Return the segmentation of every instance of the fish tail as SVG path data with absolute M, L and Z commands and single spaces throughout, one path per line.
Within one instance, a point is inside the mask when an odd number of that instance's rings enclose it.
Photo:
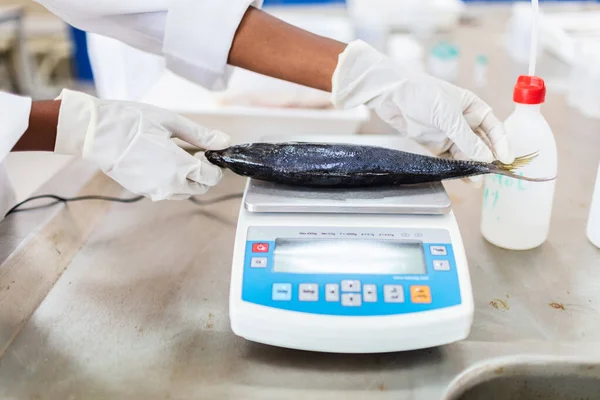
M 557 177 L 545 178 L 535 178 L 523 176 L 516 173 L 517 170 L 522 167 L 527 165 L 538 156 L 538 152 L 534 152 L 523 156 L 517 157 L 515 159 L 511 164 L 505 164 L 498 161 L 493 161 L 490 173 L 496 173 L 502 175 L 521 180 L 533 182 L 545 182 L 550 181 L 555 179 Z

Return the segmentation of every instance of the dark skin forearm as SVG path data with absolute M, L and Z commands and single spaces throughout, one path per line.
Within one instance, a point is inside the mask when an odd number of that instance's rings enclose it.
M 339 55 L 344 51 L 346 44 L 310 33 L 294 26 L 288 24 L 256 8 L 250 7 L 243 18 L 234 38 L 229 55 L 228 63 L 251 71 L 325 91 L 331 91 L 332 76 L 337 65 Z
M 32 103 L 28 128 L 13 148 L 12 151 L 54 151 L 57 133 L 57 128 L 61 101 L 36 101 Z

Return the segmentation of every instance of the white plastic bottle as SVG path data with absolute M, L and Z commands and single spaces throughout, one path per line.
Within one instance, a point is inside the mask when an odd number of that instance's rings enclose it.
M 428 70 L 430 74 L 436 77 L 452 83 L 457 81 L 459 70 L 459 51 L 457 47 L 445 42 L 441 42 L 434 46 L 430 52 L 428 62 Z
M 488 175 L 485 180 L 484 198 L 482 212 L 481 231 L 486 240 L 499 247 L 515 250 L 525 250 L 534 248 L 544 243 L 548 235 L 556 180 L 545 182 L 529 182 L 498 175 Z M 516 103 L 514 111 L 504 123 L 514 154 L 520 156 L 537 152 L 539 156 L 527 165 L 519 169 L 518 173 L 528 177 L 541 178 L 555 177 L 557 172 L 557 151 L 554 137 L 548 124 L 541 113 L 541 106 L 545 97 L 545 84 L 541 78 L 534 76 L 520 76 L 514 89 L 513 99 Z
M 475 66 L 473 71 L 474 73 L 474 81 L 475 85 L 479 88 L 483 88 L 487 83 L 487 79 L 488 61 L 486 55 L 479 54 L 476 58 Z
M 595 186 L 591 203 L 589 215 L 587 225 L 587 236 L 591 243 L 600 248 L 600 164 L 598 170 Z

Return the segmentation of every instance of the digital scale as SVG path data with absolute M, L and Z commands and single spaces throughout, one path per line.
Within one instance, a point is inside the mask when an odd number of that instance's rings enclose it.
M 241 207 L 235 242 L 230 293 L 230 316 L 233 333 L 251 341 L 287 348 L 336 353 L 372 353 L 410 350 L 438 346 L 467 338 L 472 323 L 474 306 L 467 261 L 461 237 L 448 195 L 441 183 L 385 189 L 341 190 L 289 187 L 248 179 Z M 385 137 L 354 137 L 342 139 L 318 137 L 318 141 L 362 143 L 406 150 L 407 143 L 395 136 L 393 141 Z

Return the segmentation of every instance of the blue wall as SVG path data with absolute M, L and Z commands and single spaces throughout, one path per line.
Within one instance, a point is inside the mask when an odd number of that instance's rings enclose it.
M 73 62 L 74 74 L 79 80 L 86 81 L 93 81 L 93 75 L 87 51 L 86 32 L 71 27 L 70 33 L 74 44 L 74 58 Z

